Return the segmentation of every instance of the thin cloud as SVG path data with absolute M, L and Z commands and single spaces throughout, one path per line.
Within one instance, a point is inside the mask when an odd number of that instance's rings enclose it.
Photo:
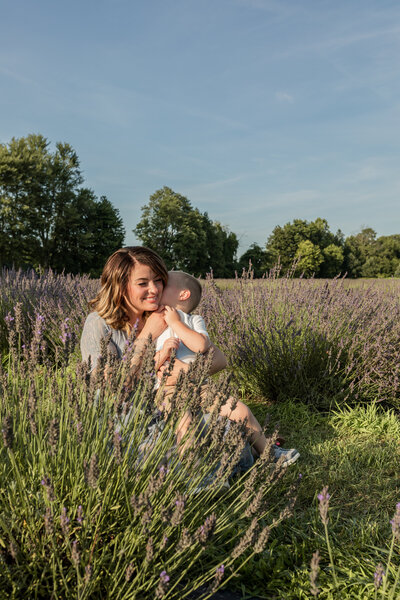
M 290 17 L 299 12 L 300 7 L 296 6 L 291 6 L 286 3 L 281 2 L 274 0 L 236 0 L 236 3 L 247 8 L 269 12 L 280 18 L 286 18 Z
M 193 191 L 204 190 L 211 190 L 226 187 L 243 180 L 247 176 L 244 174 L 233 177 L 200 184 L 191 188 Z
M 290 103 L 290 104 L 294 103 L 294 97 L 288 93 L 287 92 L 279 91 L 277 92 L 276 92 L 275 96 L 278 101 L 282 103 Z
M 33 85 L 38 86 L 37 82 L 27 77 L 23 76 L 16 72 L 11 70 L 4 66 L 0 65 L 0 73 L 16 81 L 25 85 Z
M 335 50 L 343 48 L 369 40 L 381 37 L 386 38 L 391 35 L 398 35 L 400 32 L 400 26 L 391 27 L 362 32 L 353 32 L 346 35 L 334 35 L 309 44 L 296 45 L 288 48 L 283 52 L 278 52 L 276 55 L 277 58 L 287 58 L 296 55 L 320 52 L 326 50 Z
M 181 105 L 181 110 L 185 112 L 187 115 L 209 121 L 213 121 L 219 124 L 227 127 L 231 129 L 246 130 L 248 129 L 244 123 L 234 120 L 230 119 L 225 116 L 187 107 Z

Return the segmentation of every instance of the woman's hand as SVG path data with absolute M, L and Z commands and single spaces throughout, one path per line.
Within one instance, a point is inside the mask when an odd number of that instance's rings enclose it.
M 164 317 L 164 306 L 160 305 L 157 310 L 151 313 L 147 319 L 145 324 L 143 328 L 136 338 L 137 339 L 147 340 L 150 335 L 154 341 L 167 327 Z

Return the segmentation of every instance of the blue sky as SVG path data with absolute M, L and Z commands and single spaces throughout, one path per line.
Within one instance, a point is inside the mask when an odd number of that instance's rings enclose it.
M 105 194 L 121 212 L 127 232 L 126 243 L 136 243 L 133 230 L 151 193 L 165 185 L 188 197 L 192 204 L 239 235 L 241 253 L 253 242 L 263 245 L 274 227 L 296 219 L 326 218 L 333 232 L 340 227 L 346 236 L 370 225 L 381 235 L 400 233 L 400 3 L 396 0 L 86 0 L 63 2 L 52 0 L 1 0 L 0 41 L 0 143 L 31 133 L 41 133 L 52 142 L 68 141 L 78 153 L 86 184 L 99 196 Z

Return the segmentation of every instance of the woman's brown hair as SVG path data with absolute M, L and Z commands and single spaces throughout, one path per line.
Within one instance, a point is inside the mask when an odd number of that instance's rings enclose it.
M 119 249 L 110 256 L 105 265 L 101 277 L 101 288 L 97 296 L 92 300 L 89 303 L 107 323 L 111 328 L 129 330 L 129 313 L 127 308 L 125 296 L 127 287 L 132 270 L 137 263 L 149 266 L 154 272 L 158 276 L 162 279 L 164 287 L 167 283 L 168 279 L 168 274 L 167 269 L 161 257 L 156 252 L 146 247 L 136 246 Z

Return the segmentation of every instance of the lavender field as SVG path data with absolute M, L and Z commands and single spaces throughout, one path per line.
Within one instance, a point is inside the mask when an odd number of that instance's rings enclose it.
M 273 443 L 275 423 L 279 421 L 279 433 L 300 450 L 301 460 L 285 471 L 275 467 L 271 456 L 262 458 L 248 475 L 232 477 L 229 491 L 191 493 L 216 468 L 227 477 L 233 467 L 233 458 L 243 446 L 243 433 L 238 427 L 225 437 L 218 421 L 183 463 L 173 453 L 173 430 L 184 406 L 177 404 L 177 414 L 165 428 L 143 464 L 138 453 L 152 418 L 153 382 L 151 356 L 129 399 L 124 385 L 127 362 L 105 383 L 101 378 L 91 381 L 79 355 L 79 336 L 98 282 L 89 278 L 5 271 L 1 275 L 0 328 L 2 445 L 0 487 L 0 592 L 7 598 L 183 598 L 200 588 L 205 599 L 222 584 L 270 599 L 399 597 L 398 544 L 400 530 L 400 493 L 398 477 L 400 426 L 397 414 L 400 407 L 400 280 L 352 282 L 340 279 L 326 281 L 271 277 L 264 280 L 206 281 L 199 311 L 205 317 L 211 338 L 227 356 L 231 390 L 250 404 L 262 422 L 269 414 L 268 430 Z M 196 383 L 205 378 L 203 365 L 197 364 L 187 385 L 191 404 L 196 405 Z M 212 382 L 223 396 L 229 389 L 223 374 Z M 128 410 L 134 409 L 135 418 L 127 419 Z

